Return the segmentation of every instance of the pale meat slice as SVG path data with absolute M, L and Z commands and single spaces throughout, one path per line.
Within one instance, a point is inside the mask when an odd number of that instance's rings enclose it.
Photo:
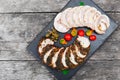
M 75 46 L 80 44 L 75 41 L 75 43 L 71 45 L 71 52 L 74 56 L 75 60 L 78 64 L 84 61 L 83 60 L 83 59 L 78 56 L 78 52 L 76 51 L 76 47 Z M 80 46 L 79 45 L 79 47 L 80 47 Z
M 42 53 L 43 49 L 44 48 L 48 45 L 53 45 L 55 43 L 50 39 L 42 39 L 40 43 L 39 42 L 39 46 L 38 50 L 40 54 Z
M 66 27 L 67 26 L 61 23 L 61 19 L 62 13 L 59 13 L 54 20 L 54 28 L 58 31 L 64 33 L 68 31 L 70 30 Z
M 104 15 L 103 15 L 99 18 L 101 21 L 101 22 L 105 23 L 107 28 L 109 28 L 110 24 L 110 21 L 108 16 Z
M 83 14 L 84 6 L 80 6 L 78 10 L 78 16 L 79 20 L 78 18 L 79 22 L 79 27 L 83 27 L 84 25 L 82 19 L 83 21 Z
M 66 10 L 62 12 L 61 21 L 62 24 L 66 25 L 66 28 L 70 28 L 69 23 L 67 21 L 67 17 L 66 17 L 68 12 L 73 8 L 67 8 Z
M 93 30 L 95 30 L 95 25 L 96 27 L 95 23 L 97 20 L 101 15 L 101 14 L 98 10 L 93 7 L 91 7 L 90 10 L 87 11 L 85 15 L 86 15 L 84 19 L 86 23 L 87 25 L 85 26 L 87 26 Z M 87 21 L 88 22 L 86 22 L 86 21 Z
M 72 28 L 76 26 L 73 20 L 73 16 L 72 18 L 74 11 L 73 7 L 71 10 L 69 10 L 66 17 L 67 17 L 67 21 L 71 29 Z
M 91 29 L 95 30 L 95 24 L 94 15 L 96 15 L 97 9 L 93 7 L 90 11 L 91 14 L 92 12 L 91 16 L 87 15 L 89 16 L 88 21 L 89 22 L 91 26 L 90 25 Z
M 79 17 L 80 23 L 82 23 L 81 27 L 82 25 L 82 27 L 85 26 L 84 17 L 84 13 L 85 15 L 86 10 L 90 8 L 90 6 L 83 6 L 85 7 L 81 8 L 81 12 L 80 12 Z
M 92 14 L 88 12 L 91 10 L 91 7 L 88 8 L 86 8 L 85 13 L 84 11 L 83 18 L 84 26 L 90 27 L 90 25 L 88 23 L 88 18 L 87 14 L 91 15 Z
M 84 48 L 88 48 L 90 46 L 90 42 L 88 38 L 84 37 L 78 36 L 77 40 L 79 41 L 80 45 Z
M 55 47 L 52 48 L 44 54 L 43 60 L 45 64 L 46 62 L 47 64 L 47 59 L 51 53 L 52 51 Z
M 57 67 L 56 63 L 59 56 L 58 56 L 60 53 L 61 49 L 62 49 L 64 48 L 60 48 L 58 52 L 56 52 L 54 56 L 52 58 L 52 66 L 53 68 Z
M 56 47 L 55 47 L 50 54 L 47 59 L 47 63 L 45 63 L 49 66 L 53 67 L 54 69 L 53 65 L 53 63 L 52 59 L 56 53 L 61 49 Z M 54 46 L 53 45 L 53 47 L 54 47 Z
M 67 63 L 66 62 L 66 55 L 68 48 L 68 46 L 63 53 L 62 59 L 62 63 L 64 67 L 68 67 Z
M 71 62 L 75 65 L 79 65 L 78 64 L 75 59 L 75 56 L 74 56 L 72 51 L 70 49 L 70 57 L 69 57 Z
M 74 7 L 73 10 L 73 15 L 71 16 L 73 20 L 74 24 L 74 27 L 78 27 L 79 26 L 79 22 L 78 19 L 79 21 L 78 15 L 78 11 L 77 11 L 79 7 Z
M 77 7 L 75 7 L 74 10 L 73 16 L 73 20 L 76 26 L 74 27 L 78 27 L 83 26 L 81 24 L 83 23 L 80 23 L 79 16 L 80 13 L 81 15 L 81 8 L 83 7 L 79 6 Z
M 81 58 L 85 58 L 86 56 L 87 55 L 83 55 L 80 51 L 79 49 L 75 44 L 75 49 L 78 57 L 79 56 Z
M 97 20 L 95 24 L 95 31 L 100 34 L 104 34 L 107 29 L 108 28 L 110 24 L 109 23 L 109 18 L 105 15 L 101 15 Z
M 62 49 L 61 50 L 58 56 L 56 63 L 57 67 L 55 68 L 61 70 L 68 69 L 69 68 L 66 62 L 66 55 L 68 54 L 66 54 L 68 50 L 68 47 Z
M 97 9 L 95 16 L 94 14 L 94 18 L 92 19 L 96 20 L 102 15 Z
M 93 19 L 95 14 L 97 10 L 97 9 L 94 8 L 94 7 L 90 7 L 92 8 L 87 9 L 84 15 L 84 19 L 85 25 L 86 26 L 94 30 L 94 19 Z
M 71 46 L 70 45 L 66 54 L 66 62 L 69 67 L 69 69 L 72 69 L 78 66 L 78 64 L 75 58 L 76 58 L 75 54 L 74 54 L 72 49 L 71 51 Z

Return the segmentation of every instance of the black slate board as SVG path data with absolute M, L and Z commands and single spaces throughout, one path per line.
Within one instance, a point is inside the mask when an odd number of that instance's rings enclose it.
M 110 20 L 110 26 L 109 28 L 104 35 L 99 35 L 95 33 L 93 33 L 97 36 L 97 40 L 92 42 L 91 43 L 91 49 L 88 56 L 87 56 L 86 60 L 83 64 L 76 68 L 68 71 L 70 72 L 66 75 L 65 75 L 61 72 L 51 68 L 45 65 L 50 72 L 51 73 L 58 79 L 56 80 L 70 80 L 70 79 L 74 74 L 75 76 L 75 74 L 84 64 L 94 53 L 104 42 L 112 33 L 118 26 L 117 25 L 109 16 Z M 39 41 L 48 31 L 49 29 L 50 31 L 53 26 L 53 23 L 54 19 L 48 24 L 49 25 L 45 27 L 42 31 L 42 32 L 39 33 L 36 37 L 30 44 L 27 48 L 28 51 L 33 54 L 33 57 L 34 55 L 37 59 L 38 60 L 40 61 L 40 58 L 37 51 L 38 51 L 37 48 Z M 86 6 L 87 5 L 92 6 L 96 8 L 103 14 L 104 14 L 106 13 L 91 0 L 70 0 L 67 4 L 62 10 L 67 9 L 65 8 L 79 6 L 80 1 L 81 2 L 84 2 Z M 60 46 L 57 44 L 56 44 L 56 45 Z M 84 29 L 86 28 L 81 28 Z M 60 35 L 62 35 L 61 33 Z

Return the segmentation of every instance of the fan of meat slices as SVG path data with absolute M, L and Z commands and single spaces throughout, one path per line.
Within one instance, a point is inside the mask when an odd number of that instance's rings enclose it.
M 66 33 L 68 31 L 72 28 L 75 27 L 75 28 L 78 27 L 88 27 L 92 29 L 93 30 L 94 30 L 99 34 L 104 34 L 107 29 L 109 28 L 110 24 L 109 18 L 105 15 L 100 13 L 96 8 L 89 6 L 76 6 L 78 7 L 68 8 L 61 12 L 57 15 L 54 21 L 54 28 L 58 31 L 62 33 Z
M 88 54 L 88 53 L 90 49 L 90 43 L 88 39 L 88 38 L 78 36 L 78 37 L 75 42 L 71 45 L 67 47 L 63 47 L 59 48 L 55 46 L 54 45 L 54 41 L 52 41 L 52 40 L 48 38 L 44 38 L 40 41 L 38 49 L 39 54 L 43 62 L 44 63 L 53 68 L 60 70 L 71 69 L 75 68 L 82 63 Z

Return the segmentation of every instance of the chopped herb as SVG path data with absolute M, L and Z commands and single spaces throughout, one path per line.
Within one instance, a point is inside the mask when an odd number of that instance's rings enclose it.
M 80 6 L 84 6 L 85 5 L 84 2 L 80 2 L 79 4 Z
M 48 33 L 46 35 L 47 38 L 51 38 L 52 40 L 57 41 L 59 36 L 58 32 L 54 29 L 50 30 L 52 31 L 48 31 Z
M 69 70 L 64 70 L 61 72 L 65 75 L 67 75 L 69 72 Z

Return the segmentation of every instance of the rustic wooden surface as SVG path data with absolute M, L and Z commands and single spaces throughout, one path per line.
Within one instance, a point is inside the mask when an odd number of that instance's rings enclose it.
M 69 0 L 0 0 L 0 80 L 54 80 L 54 77 L 48 72 L 44 66 L 37 61 L 36 60 L 32 55 L 27 52 L 26 47 L 35 37 L 51 20 L 56 14 L 56 13 L 60 11 Z M 96 51 L 96 52 L 81 70 L 78 71 L 76 75 L 71 79 L 74 80 L 120 80 L 120 27 L 118 27 L 117 29 L 108 39 L 99 50 Z M 112 17 L 116 22 L 120 26 L 120 0 L 94 0 L 102 9 L 106 11 L 106 13 Z

